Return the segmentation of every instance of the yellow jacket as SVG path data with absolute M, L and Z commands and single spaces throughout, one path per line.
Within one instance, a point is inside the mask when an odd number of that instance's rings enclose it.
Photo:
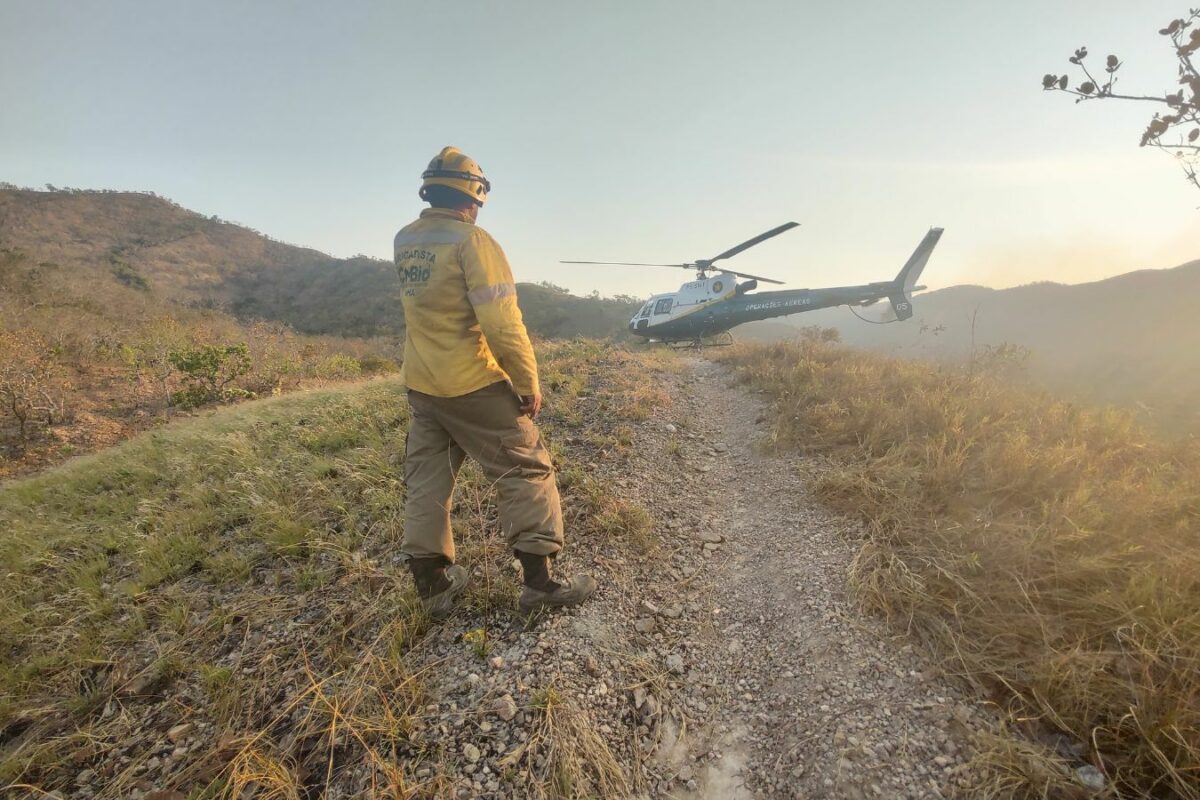
M 409 388 L 438 397 L 457 397 L 507 379 L 521 396 L 538 392 L 537 362 L 519 309 L 513 275 L 499 243 L 457 210 L 425 209 L 419 218 L 399 231 L 394 241 L 394 259 L 400 280 L 406 327 L 405 353 L 401 372 Z

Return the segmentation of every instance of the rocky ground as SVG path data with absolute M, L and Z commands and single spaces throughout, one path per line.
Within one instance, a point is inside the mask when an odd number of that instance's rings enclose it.
M 678 451 L 679 467 L 647 485 L 671 532 L 690 581 L 664 591 L 690 612 L 677 624 L 684 670 L 674 695 L 692 717 L 687 739 L 662 754 L 678 765 L 679 797 L 727 798 L 746 797 L 939 797 L 952 793 L 961 780 L 970 731 L 983 721 L 977 708 L 904 638 L 890 635 L 877 620 L 860 615 L 846 595 L 846 576 L 855 552 L 858 524 L 823 512 L 807 495 L 793 456 L 776 457 L 759 446 L 761 410 L 757 399 L 731 387 L 723 367 L 694 358 L 677 392 L 676 421 L 663 423 L 659 446 Z

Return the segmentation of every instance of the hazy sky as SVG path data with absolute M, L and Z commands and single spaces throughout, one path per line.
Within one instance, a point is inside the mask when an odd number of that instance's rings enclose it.
M 0 0 L 0 179 L 22 185 L 149 189 L 199 211 L 244 223 L 283 240 L 346 256 L 360 252 L 389 259 L 393 232 L 419 212 L 419 172 L 443 144 L 456 144 L 480 161 L 495 187 L 479 221 L 504 244 L 519 280 L 549 280 L 579 291 L 646 293 L 676 289 L 683 271 L 560 266 L 557 259 L 680 261 L 708 256 L 793 218 L 803 226 L 738 257 L 730 265 L 806 287 L 890 278 L 931 224 L 948 229 L 925 277 L 932 287 L 968 282 L 1005 286 L 1043 279 L 1075 283 L 1145 267 L 1169 267 L 1200 256 L 1200 191 L 1188 186 L 1168 156 L 1135 146 L 1152 108 L 1147 104 L 1083 104 L 1039 91 L 1042 73 L 1067 69 L 1066 57 L 1080 44 L 1124 58 L 1124 88 L 1171 89 L 1174 59 L 1156 29 L 1186 11 L 1186 0 L 829 3 L 771 2 L 216 2 Z

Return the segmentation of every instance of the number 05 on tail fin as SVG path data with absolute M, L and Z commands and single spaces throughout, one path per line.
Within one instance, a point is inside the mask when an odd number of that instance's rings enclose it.
M 917 282 L 943 232 L 943 228 L 931 228 L 898 274 L 894 282 L 895 289 L 888 296 L 896 320 L 905 320 L 912 317 L 912 293 L 923 288 Z

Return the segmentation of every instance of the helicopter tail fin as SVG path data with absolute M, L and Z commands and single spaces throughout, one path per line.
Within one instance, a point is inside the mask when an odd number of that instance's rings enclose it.
M 943 228 L 931 228 L 920 243 L 898 274 L 894 282 L 899 292 L 891 297 L 895 306 L 897 294 L 902 296 L 904 301 L 911 303 L 912 293 L 916 287 L 917 282 L 943 232 Z
M 917 286 L 917 282 L 943 232 L 943 228 L 931 228 L 922 240 L 892 283 L 887 295 L 891 306 L 880 319 L 886 322 L 909 319 L 913 316 L 912 301 L 913 292 L 924 287 Z

